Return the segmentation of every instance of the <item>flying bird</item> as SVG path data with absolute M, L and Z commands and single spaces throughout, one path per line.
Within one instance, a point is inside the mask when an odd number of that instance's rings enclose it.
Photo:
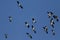
M 42 28 L 44 29 L 44 30 L 48 35 L 48 27 L 46 26 Z
M 59 21 L 58 16 L 54 15 L 53 14 L 53 18 L 56 19 L 57 23 Z
M 36 32 L 35 27 L 32 25 L 32 30 L 35 34 Z
M 17 1 L 18 6 L 23 9 L 23 7 L 19 1 Z
M 9 16 L 9 22 L 12 22 L 12 16 Z
M 28 33 L 25 33 L 29 36 L 28 37 L 32 39 L 32 35 Z
M 52 29 L 52 34 L 55 35 L 55 31 L 53 30 Z
M 36 21 L 33 17 L 32 19 L 32 23 L 36 23 Z
M 50 24 L 54 29 L 54 25 L 55 23 L 53 19 L 53 17 L 52 19 L 51 17 Z
M 4 34 L 6 39 L 9 37 L 7 35 L 9 34 Z
M 52 18 L 51 17 L 53 14 L 53 12 L 47 12 L 48 14 L 48 18 Z
M 28 28 L 30 27 L 28 23 L 26 21 L 25 24 Z

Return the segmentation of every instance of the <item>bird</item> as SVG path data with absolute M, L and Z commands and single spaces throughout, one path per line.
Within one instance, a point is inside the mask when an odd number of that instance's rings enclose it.
M 53 14 L 53 18 L 56 19 L 57 23 L 59 21 L 58 16 L 54 15 Z
M 48 14 L 48 19 L 49 17 L 50 19 L 53 14 L 53 12 L 49 11 L 51 12 L 47 12 Z
M 36 32 L 36 31 L 33 25 L 32 26 L 32 30 L 35 34 Z
M 52 34 L 55 35 L 55 31 L 53 30 L 52 29 Z
M 30 39 L 32 39 L 32 35 L 28 33 L 26 33 Z
M 48 35 L 48 27 L 46 26 L 42 28 L 44 29 L 44 30 Z
M 9 34 L 4 34 L 6 39 L 9 37 L 7 35 Z
M 9 22 L 12 22 L 12 16 L 9 16 Z
M 50 20 L 50 24 L 52 27 L 53 29 L 54 27 L 55 22 L 54 21 L 52 17 Z
M 36 21 L 33 17 L 32 19 L 32 23 L 36 23 Z
M 19 1 L 17 1 L 18 6 L 23 9 L 23 7 Z
M 29 28 L 30 27 L 27 21 L 26 23 L 25 21 L 25 25 Z

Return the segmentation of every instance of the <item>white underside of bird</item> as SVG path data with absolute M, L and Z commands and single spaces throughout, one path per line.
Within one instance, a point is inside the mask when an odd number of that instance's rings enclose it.
M 48 16 L 51 16 L 51 13 L 49 13 Z
M 34 19 L 33 23 L 37 22 L 35 21 Z
M 33 26 L 32 30 L 34 31 L 35 29 Z
M 30 25 L 28 24 L 27 22 L 26 26 Z

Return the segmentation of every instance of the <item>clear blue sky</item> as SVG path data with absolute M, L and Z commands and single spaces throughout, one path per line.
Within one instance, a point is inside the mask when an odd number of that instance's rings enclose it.
M 19 8 L 16 2 L 16 0 L 0 0 L 0 40 L 5 40 L 4 35 L 6 32 L 8 35 L 8 36 L 7 40 L 60 40 L 60 22 L 54 22 L 56 23 L 55 26 L 54 31 L 55 29 L 56 34 L 54 37 L 51 32 L 52 27 L 50 26 L 49 21 L 47 14 L 47 11 L 51 11 L 54 12 L 54 14 L 60 17 L 60 0 L 19 0 L 23 6 L 25 8 L 23 9 Z M 36 27 L 37 34 L 34 34 L 31 29 L 31 26 L 29 29 L 25 27 L 25 26 L 24 22 L 27 21 L 29 22 L 30 26 L 32 25 L 32 21 L 31 18 L 34 17 L 36 19 L 37 23 L 33 25 Z M 49 29 L 49 33 L 47 35 L 42 29 L 43 25 L 44 26 L 47 25 Z M 31 35 L 32 33 L 33 39 L 31 39 L 24 33 L 29 32 Z M 13 18 L 13 19 L 12 23 L 9 22 L 8 17 L 8 16 L 12 16 Z M 52 11 L 52 10 L 53 10 L 54 11 Z

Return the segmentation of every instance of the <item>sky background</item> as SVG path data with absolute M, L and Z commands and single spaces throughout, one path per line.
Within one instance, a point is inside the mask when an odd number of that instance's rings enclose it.
M 47 11 L 52 11 L 55 15 L 59 16 L 60 19 L 60 0 L 19 0 L 19 3 L 20 1 L 23 6 L 23 9 L 19 8 L 16 1 L 18 0 L 0 0 L 0 40 L 6 40 L 4 36 L 5 32 L 6 34 L 7 32 L 8 36 L 7 40 L 60 40 L 60 21 L 58 22 L 55 21 L 55 26 L 54 31 L 55 29 L 56 34 L 57 35 L 53 36 L 51 31 L 52 29 L 52 28 L 49 23 L 49 19 L 47 15 Z M 37 32 L 38 33 L 34 34 L 31 28 L 32 22 L 32 17 L 34 17 L 36 19 L 37 23 L 33 24 L 35 27 Z M 49 30 L 48 29 L 49 33 L 47 35 L 42 28 L 42 27 L 46 26 L 44 25 L 47 25 Z M 34 38 L 30 39 L 26 34 L 26 32 L 29 32 L 32 36 Z M 29 23 L 30 27 L 29 29 L 26 27 L 24 22 L 27 21 Z M 8 19 L 9 16 L 12 16 L 13 18 L 12 22 L 10 23 Z

